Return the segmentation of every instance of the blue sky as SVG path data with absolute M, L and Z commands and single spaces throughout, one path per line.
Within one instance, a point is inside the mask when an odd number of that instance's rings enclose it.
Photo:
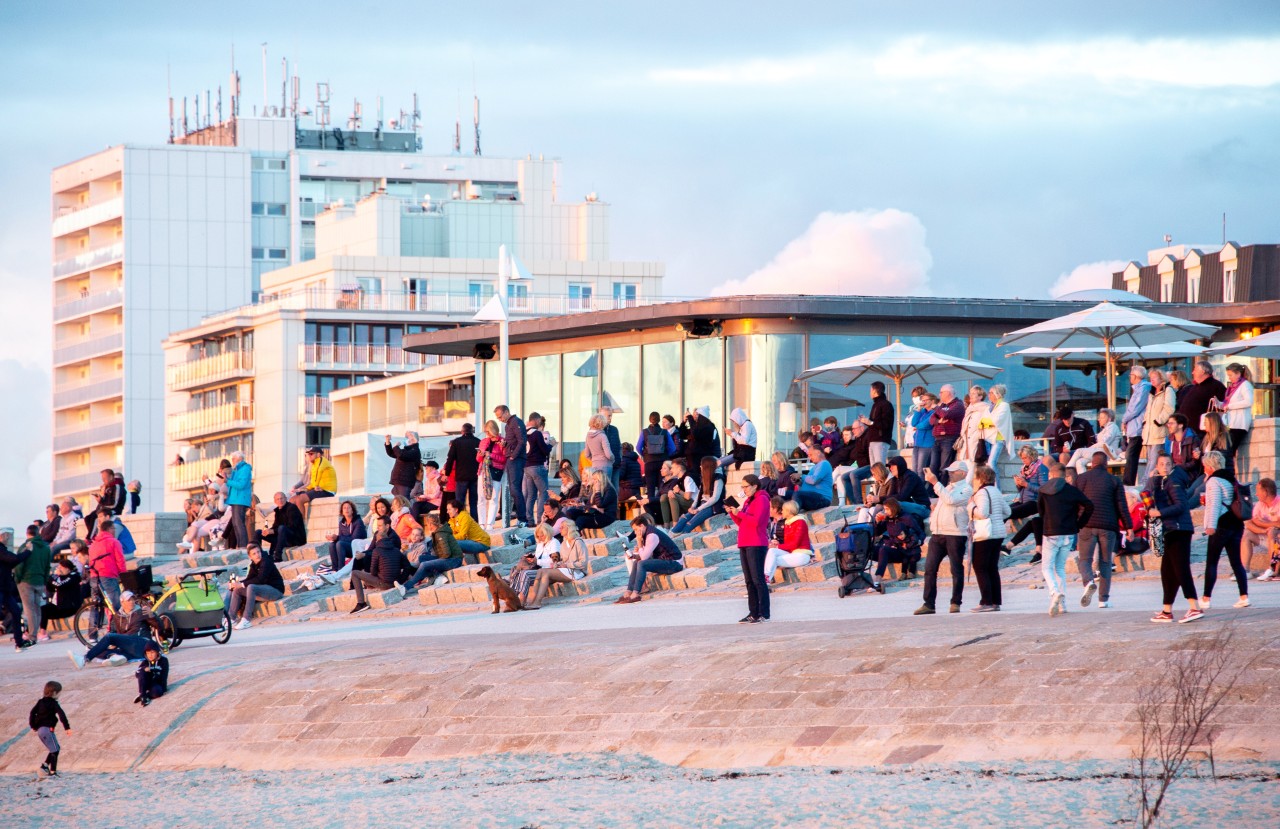
M 49 359 L 48 175 L 53 167 L 112 144 L 166 140 L 166 67 L 177 97 L 225 84 L 234 43 L 248 107 L 261 101 L 260 42 L 268 42 L 273 86 L 282 55 L 298 62 L 306 101 L 319 79 L 331 83 L 336 121 L 358 95 L 369 114 L 379 93 L 393 112 L 420 92 L 428 150 L 446 151 L 460 95 L 466 120 L 473 83 L 482 100 L 486 154 L 543 153 L 564 158 L 564 199 L 594 191 L 613 204 L 613 257 L 665 261 L 676 294 L 706 293 L 731 280 L 823 290 L 1040 297 L 1078 265 L 1140 258 L 1167 233 L 1180 242 L 1216 243 L 1225 211 L 1229 237 L 1243 243 L 1280 241 L 1273 201 L 1280 150 L 1280 3 L 1078 3 L 1048 10 L 1026 3 L 650 3 L 435 4 L 386 1 L 371 9 L 350 3 L 88 4 L 4 4 L 0 17 L 0 107 L 8 116 L 0 157 L 0 290 L 13 301 L 4 310 L 1 393 L 31 401 L 19 423 L 48 445 L 47 389 L 36 391 Z M 47 460 L 14 458 L 34 466 L 37 490 L 47 486 Z M 0 514 L 10 498 L 0 483 Z

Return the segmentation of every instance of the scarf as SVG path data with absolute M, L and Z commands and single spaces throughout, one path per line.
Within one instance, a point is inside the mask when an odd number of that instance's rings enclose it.
M 1235 392 L 1244 382 L 1244 377 L 1241 376 L 1228 387 L 1223 401 L 1225 406 Z

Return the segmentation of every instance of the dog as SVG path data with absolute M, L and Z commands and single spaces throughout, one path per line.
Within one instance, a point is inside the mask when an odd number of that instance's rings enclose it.
M 478 570 L 476 574 L 487 581 L 489 591 L 493 600 L 493 607 L 492 614 L 500 613 L 500 604 L 506 605 L 502 612 L 511 612 L 523 610 L 522 604 L 518 595 L 490 566 L 486 565 Z

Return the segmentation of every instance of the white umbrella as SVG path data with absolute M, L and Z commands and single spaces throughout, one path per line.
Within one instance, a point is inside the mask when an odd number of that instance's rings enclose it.
M 1112 357 L 1116 362 L 1148 362 L 1199 357 L 1209 349 L 1192 343 L 1177 342 L 1157 344 L 1135 348 L 1113 350 Z M 1105 353 L 1102 349 L 1092 348 L 1044 348 L 1036 347 L 1021 350 L 1008 355 L 1010 357 L 1022 357 L 1025 364 L 1030 365 L 1039 361 L 1056 360 L 1058 365 L 1069 364 L 1087 364 L 1105 361 Z
M 1206 338 L 1218 329 L 1214 326 L 1106 302 L 1095 306 L 1006 334 L 998 345 L 1002 347 L 1016 343 L 1053 349 L 1097 347 L 1100 342 L 1105 357 L 1109 406 L 1114 409 L 1116 404 L 1113 370 L 1116 355 L 1136 348 L 1178 340 Z
M 1208 349 L 1211 354 L 1225 356 L 1237 356 L 1245 358 L 1272 359 L 1280 359 L 1280 331 L 1274 331 L 1254 337 L 1216 345 Z
M 882 348 L 806 370 L 797 377 L 797 381 L 817 381 L 849 386 L 870 374 L 894 380 L 896 396 L 895 420 L 898 420 L 898 442 L 901 446 L 901 390 L 904 380 L 913 379 L 927 385 L 938 382 L 978 378 L 990 380 L 1002 369 L 980 363 L 906 345 L 896 341 Z

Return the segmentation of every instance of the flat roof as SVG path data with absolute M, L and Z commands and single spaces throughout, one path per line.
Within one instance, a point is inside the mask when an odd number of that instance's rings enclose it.
M 1007 323 L 1005 332 L 1082 309 L 1085 303 L 1054 300 L 1030 300 L 1011 298 L 974 298 L 750 295 L 687 300 L 614 310 L 512 321 L 508 333 L 512 346 L 670 326 L 694 319 L 728 320 L 758 318 L 800 318 L 834 321 L 878 321 L 893 320 Z M 405 349 L 412 352 L 445 355 L 470 356 L 475 343 L 497 343 L 500 327 L 494 323 L 405 336 Z M 1149 301 L 1133 306 L 1181 317 L 1202 319 L 1198 312 L 1215 306 L 1180 306 Z

